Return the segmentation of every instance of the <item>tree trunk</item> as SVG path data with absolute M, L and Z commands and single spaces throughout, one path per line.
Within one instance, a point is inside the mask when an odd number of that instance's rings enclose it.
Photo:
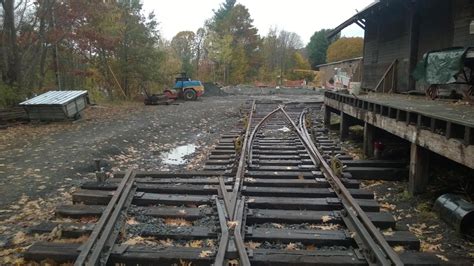
M 20 66 L 19 53 L 17 43 L 17 32 L 15 24 L 15 16 L 14 12 L 15 6 L 15 0 L 5 0 L 1 2 L 4 10 L 3 27 L 3 31 L 2 35 L 4 48 L 3 50 L 4 54 L 4 66 L 2 76 L 4 82 L 11 86 L 19 81 L 20 71 L 21 70 Z

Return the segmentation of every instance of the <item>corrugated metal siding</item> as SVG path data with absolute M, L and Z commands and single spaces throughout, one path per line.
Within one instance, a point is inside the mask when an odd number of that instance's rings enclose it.
M 84 90 L 82 91 L 50 91 L 28 100 L 21 103 L 19 104 L 22 105 L 62 105 L 68 103 L 68 102 L 73 100 L 78 97 L 85 95 L 89 92 Z

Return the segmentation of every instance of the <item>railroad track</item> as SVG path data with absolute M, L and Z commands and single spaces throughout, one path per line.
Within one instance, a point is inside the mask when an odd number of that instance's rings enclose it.
M 344 265 L 352 264 L 369 265 L 437 264 L 439 260 L 433 255 L 419 252 L 421 242 L 409 232 L 397 230 L 396 221 L 390 213 L 382 211 L 373 194 L 360 188 L 360 184 L 341 168 L 339 159 L 350 160 L 327 135 L 320 118 L 321 103 L 309 103 L 251 102 L 245 108 L 246 112 L 239 124 L 227 134 L 222 136 L 216 148 L 211 152 L 203 171 L 174 173 L 166 172 L 141 172 L 129 170 L 103 182 L 87 182 L 73 196 L 73 203 L 56 208 L 57 221 L 45 222 L 30 229 L 30 233 L 43 235 L 44 240 L 33 244 L 24 254 L 25 259 L 40 262 L 47 259 L 59 262 L 73 262 L 77 265 L 131 264 L 130 265 Z

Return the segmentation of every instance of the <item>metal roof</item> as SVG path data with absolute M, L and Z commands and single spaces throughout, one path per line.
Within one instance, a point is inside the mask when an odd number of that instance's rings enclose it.
M 88 93 L 85 89 L 80 91 L 50 91 L 20 103 L 20 105 L 61 105 L 67 103 L 72 100 L 73 100 L 78 97 L 84 95 Z
M 354 23 L 356 23 L 363 28 L 365 27 L 364 22 L 365 21 L 362 21 L 368 13 L 370 11 L 381 5 L 381 0 L 375 0 L 375 1 L 366 7 L 364 9 L 345 21 L 330 32 L 327 37 L 331 38 L 340 32 L 345 28 Z
M 362 57 L 355 57 L 357 58 L 352 58 L 339 61 L 328 63 L 317 65 L 316 68 L 317 68 L 333 65 L 349 62 L 361 60 L 364 58 Z

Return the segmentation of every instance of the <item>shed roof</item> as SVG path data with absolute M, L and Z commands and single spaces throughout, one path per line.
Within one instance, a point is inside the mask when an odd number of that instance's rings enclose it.
M 336 65 L 338 64 L 350 62 L 362 60 L 364 58 L 362 57 L 355 57 L 357 58 L 352 58 L 339 61 L 328 63 L 317 65 L 316 68 L 324 67 L 327 66 Z
M 67 103 L 72 100 L 73 100 L 78 97 L 84 95 L 88 93 L 86 90 L 76 90 L 72 91 L 50 91 L 42 94 L 33 98 L 20 103 L 20 105 L 61 105 Z
M 364 20 L 368 13 L 369 13 L 375 9 L 377 7 L 381 5 L 381 0 L 375 0 L 375 1 L 353 16 L 345 21 L 341 24 L 338 26 L 328 34 L 328 38 L 330 38 L 334 36 L 340 32 L 345 28 L 349 26 L 354 23 L 356 23 L 363 28 L 364 24 L 359 21 Z

